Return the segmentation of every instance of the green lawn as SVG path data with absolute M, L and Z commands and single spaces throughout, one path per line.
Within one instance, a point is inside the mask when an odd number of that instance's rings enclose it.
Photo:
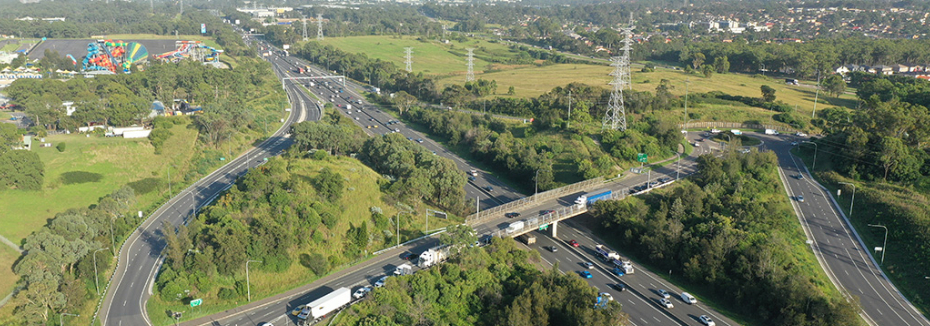
M 0 111 L 0 122 L 9 120 L 11 117 L 11 115 L 7 112 Z
M 353 53 L 364 53 L 369 57 L 393 62 L 400 68 L 405 67 L 405 47 L 413 47 L 412 68 L 414 73 L 422 72 L 427 75 L 457 76 L 463 83 L 466 70 L 466 48 L 475 48 L 474 70 L 476 74 L 486 70 L 495 69 L 504 69 L 504 66 L 489 62 L 484 58 L 499 57 L 513 55 L 505 45 L 474 39 L 464 43 L 452 41 L 447 45 L 436 41 L 423 42 L 411 37 L 365 36 L 357 37 L 338 37 L 326 38 L 322 43 L 334 46 L 342 50 Z

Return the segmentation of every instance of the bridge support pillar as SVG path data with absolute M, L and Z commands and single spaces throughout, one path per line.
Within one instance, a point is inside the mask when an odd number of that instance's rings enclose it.
M 557 238 L 557 231 L 558 221 L 554 221 L 551 225 L 552 235 L 553 238 Z

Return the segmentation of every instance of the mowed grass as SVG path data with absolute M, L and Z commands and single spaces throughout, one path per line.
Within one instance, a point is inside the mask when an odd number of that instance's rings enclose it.
M 100 198 L 131 182 L 149 178 L 160 179 L 157 189 L 147 194 L 139 194 L 137 207 L 147 207 L 167 193 L 167 166 L 172 162 L 183 168 L 192 158 L 197 131 L 180 124 L 172 129 L 173 136 L 167 142 L 173 146 L 161 155 L 155 155 L 154 150 L 147 139 L 129 139 L 92 136 L 88 138 L 82 134 L 56 135 L 46 137 L 46 141 L 55 145 L 65 141 L 67 149 L 61 153 L 54 147 L 38 147 L 37 138 L 33 149 L 45 164 L 45 180 L 43 189 L 39 191 L 24 191 L 10 190 L 0 191 L 0 212 L 4 212 L 0 220 L 0 234 L 20 245 L 25 237 L 38 230 L 57 214 L 71 208 L 87 207 L 98 202 Z M 14 261 L 20 256 L 11 250 L 2 249 L 0 253 L 0 273 L 0 298 L 8 294 L 18 277 L 10 271 Z M 96 173 L 103 176 L 99 181 L 67 184 L 61 177 L 70 172 Z M 172 167 L 171 176 L 174 182 L 180 182 L 187 171 Z M 181 188 L 175 187 L 174 192 Z
M 410 37 L 366 36 L 340 37 L 326 38 L 323 43 L 351 53 L 364 53 L 370 58 L 392 62 L 401 68 L 405 68 L 405 47 L 413 47 L 412 62 L 413 73 L 421 72 L 427 75 L 441 76 L 454 75 L 462 75 L 458 78 L 464 83 L 464 76 L 467 70 L 466 65 L 466 48 L 475 48 L 475 54 L 474 67 L 476 74 L 486 70 L 495 69 L 501 69 L 500 65 L 489 62 L 485 58 L 513 55 L 507 46 L 497 43 L 492 43 L 482 40 L 470 40 L 464 43 L 452 41 L 448 44 L 441 43 L 437 41 L 419 41 L 415 38 Z

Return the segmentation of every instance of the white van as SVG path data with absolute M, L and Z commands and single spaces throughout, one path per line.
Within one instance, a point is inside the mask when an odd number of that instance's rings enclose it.
M 696 304 L 697 302 L 696 298 L 686 292 L 682 292 L 680 296 L 683 301 L 689 304 Z

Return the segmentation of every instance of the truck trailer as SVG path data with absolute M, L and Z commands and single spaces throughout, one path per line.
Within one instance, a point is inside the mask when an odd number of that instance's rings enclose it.
M 305 320 L 316 320 L 324 317 L 328 314 L 341 308 L 350 303 L 352 298 L 350 289 L 348 288 L 342 287 L 306 305 L 304 309 L 298 314 L 298 319 Z
M 579 206 L 579 207 L 592 204 L 595 202 L 602 200 L 609 199 L 612 194 L 612 190 L 603 190 L 601 191 L 591 192 L 580 196 L 576 198 L 575 204 Z
M 400 276 L 413 274 L 413 268 L 410 264 L 406 263 L 403 264 L 399 266 L 397 266 L 394 272 L 394 275 Z
M 423 268 L 427 268 L 439 263 L 443 261 L 447 258 L 449 254 L 450 246 L 448 245 L 441 246 L 435 247 L 423 252 L 420 256 L 417 263 L 419 267 Z
M 621 256 L 617 253 L 609 250 L 603 245 L 599 244 L 595 246 L 595 250 L 600 258 L 605 262 L 609 262 L 613 260 L 619 260 Z

